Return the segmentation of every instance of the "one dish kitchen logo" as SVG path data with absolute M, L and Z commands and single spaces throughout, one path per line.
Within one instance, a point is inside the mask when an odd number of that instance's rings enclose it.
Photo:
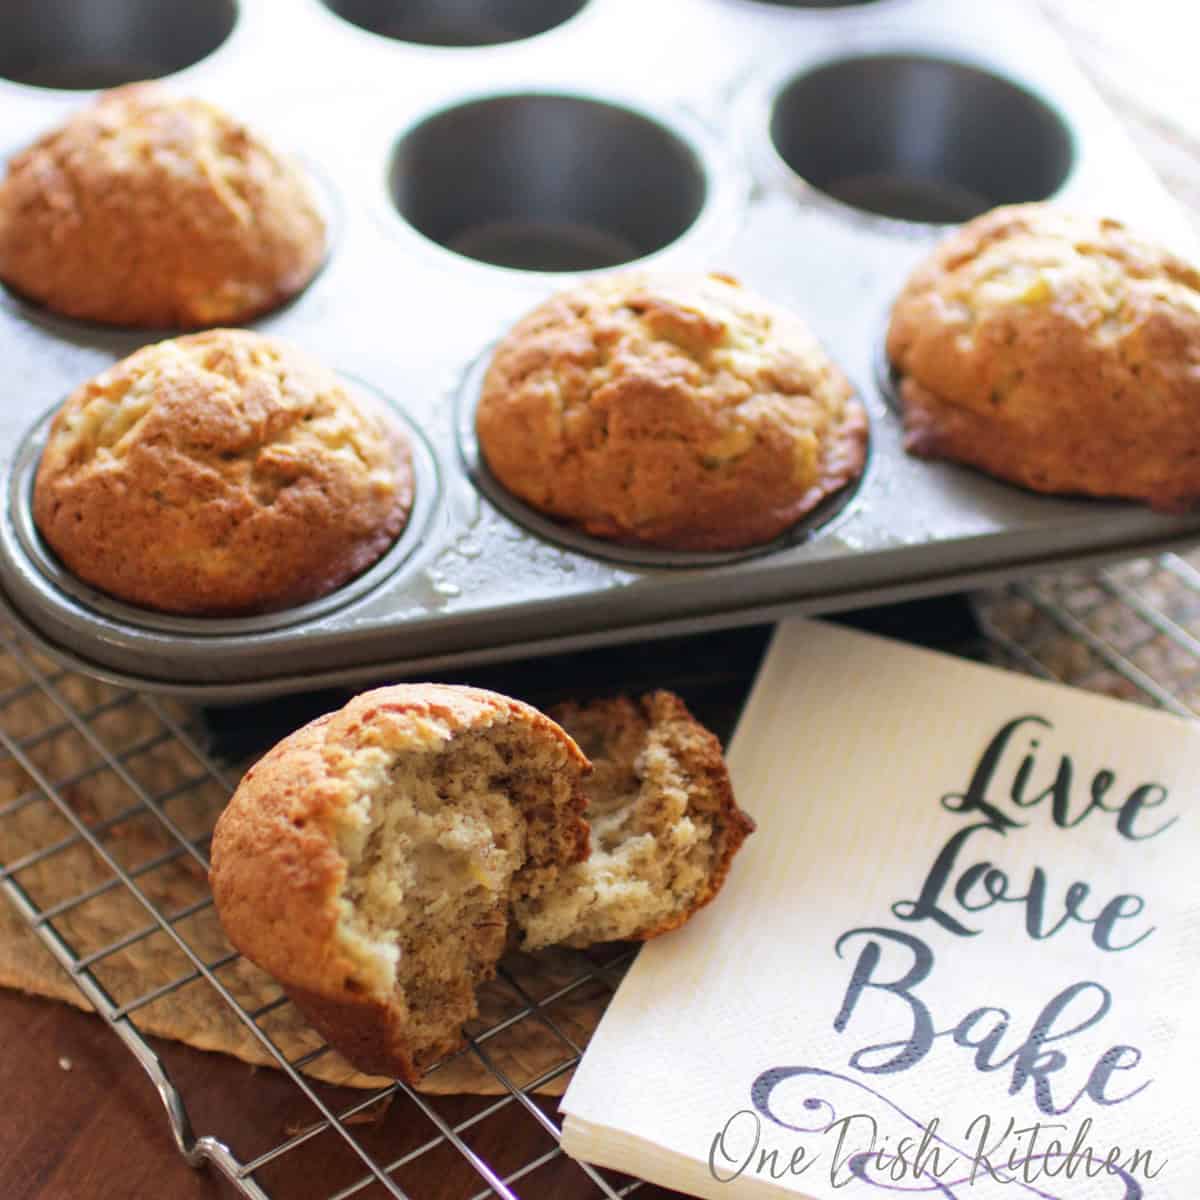
M 859 1181 L 883 1192 L 934 1194 L 954 1200 L 967 1189 L 988 1183 L 1016 1186 L 1025 1194 L 1049 1200 L 1057 1200 L 1062 1193 L 1043 1190 L 1048 1183 L 1109 1177 L 1121 1187 L 1112 1200 L 1140 1200 L 1146 1194 L 1141 1181 L 1155 1180 L 1162 1172 L 1166 1161 L 1148 1148 L 1094 1144 L 1092 1118 L 1086 1118 L 1073 1127 L 1065 1122 L 1000 1123 L 981 1113 L 952 1131 L 938 1117 L 923 1126 L 870 1089 L 866 1089 L 883 1108 L 893 1108 L 891 1123 L 863 1110 L 819 1124 L 793 1125 L 769 1114 L 765 1121 L 759 1109 L 742 1109 L 730 1117 L 714 1137 L 708 1155 L 709 1174 L 721 1184 L 747 1176 L 776 1181 L 803 1178 L 810 1182 L 826 1180 L 835 1190 Z M 784 1079 L 802 1074 L 822 1089 L 809 1097 L 814 1113 L 827 1115 L 839 1085 L 849 1091 L 857 1082 L 832 1072 L 800 1068 L 780 1073 Z M 766 1145 L 765 1132 L 774 1123 L 793 1131 L 794 1141 L 788 1146 Z M 764 1076 L 757 1083 L 769 1092 L 779 1080 Z
M 749 1104 L 713 1136 L 708 1163 L 714 1178 L 728 1180 L 745 1175 L 779 1179 L 822 1169 L 837 1186 L 860 1180 L 882 1190 L 909 1191 L 914 1180 L 927 1180 L 926 1190 L 953 1199 L 962 1185 L 1012 1182 L 1033 1196 L 1054 1195 L 1033 1186 L 1034 1182 L 1108 1175 L 1126 1184 L 1113 1200 L 1136 1200 L 1167 1163 L 1145 1147 L 1095 1146 L 1087 1108 L 1112 1109 L 1143 1093 L 1153 1083 L 1138 1046 L 1117 1042 L 1098 1054 L 1079 1050 L 1081 1034 L 1101 1028 L 1113 1005 L 1111 990 L 1096 979 L 1078 978 L 1022 1018 L 995 1004 L 980 1005 L 962 1015 L 933 1012 L 926 985 L 939 967 L 932 945 L 912 929 L 934 925 L 957 940 L 980 937 L 988 910 L 1018 922 L 1033 945 L 1086 937 L 1102 954 L 1139 956 L 1156 931 L 1144 897 L 1131 891 L 1113 894 L 1092 880 L 1059 878 L 1039 864 L 1018 880 L 987 858 L 996 838 L 1019 838 L 1035 808 L 1062 830 L 1112 839 L 1116 854 L 1136 854 L 1137 845 L 1168 835 L 1178 821 L 1167 788 L 1157 781 L 1122 780 L 1108 767 L 1081 774 L 1069 754 L 1046 755 L 1041 743 L 1053 734 L 1053 723 L 1044 716 L 1029 714 L 1010 719 L 991 736 L 964 789 L 944 794 L 939 804 L 962 821 L 935 856 L 916 894 L 889 906 L 897 926 L 867 925 L 849 929 L 835 940 L 836 954 L 852 968 L 833 1028 L 854 1041 L 845 1073 L 792 1064 L 766 1069 L 753 1081 Z M 914 1070 L 928 1059 L 943 1069 L 956 1058 L 968 1074 L 980 1073 L 1030 1104 L 1030 1119 L 1021 1125 L 978 1115 L 949 1130 L 945 1121 L 905 1112 L 887 1098 L 886 1078 Z M 875 1015 L 890 1011 L 887 1040 L 862 1044 L 866 1018 L 858 1007 L 871 994 Z M 796 1143 L 787 1151 L 763 1148 L 780 1145 L 781 1129 Z

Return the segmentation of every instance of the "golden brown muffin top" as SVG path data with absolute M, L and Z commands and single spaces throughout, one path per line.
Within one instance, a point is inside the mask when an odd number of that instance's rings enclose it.
M 1200 489 L 1195 450 L 1200 450 L 1200 272 L 1175 255 L 1139 237 L 1118 221 L 1065 212 L 1044 203 L 997 208 L 957 230 L 915 271 L 895 304 L 888 336 L 888 355 L 903 378 L 902 396 L 911 412 L 910 437 L 916 451 L 959 457 L 1039 490 L 1139 497 L 1161 507 L 1174 507 Z
M 538 508 L 599 536 L 678 548 L 723 549 L 769 540 L 862 469 L 867 423 L 847 381 L 800 319 L 750 293 L 726 276 L 657 276 L 624 272 L 594 280 L 551 298 L 518 323 L 499 345 L 484 380 L 476 420 L 481 446 L 490 468 L 509 490 Z
M 388 417 L 361 398 L 353 398 L 331 372 L 291 345 L 248 331 L 216 330 L 146 346 L 77 389 L 55 416 L 37 474 L 33 515 L 43 537 L 68 568 L 85 581 L 123 600 L 168 612 L 213 615 L 258 612 L 286 607 L 326 594 L 366 568 L 386 550 L 405 525 L 413 494 L 408 445 Z
M 301 172 L 245 127 L 209 102 L 172 95 L 156 84 L 136 84 L 110 91 L 12 159 L 0 190 L 0 277 L 24 294 L 63 314 L 109 323 L 156 327 L 187 327 L 240 322 L 275 307 L 306 285 L 324 256 L 325 228 L 312 193 Z

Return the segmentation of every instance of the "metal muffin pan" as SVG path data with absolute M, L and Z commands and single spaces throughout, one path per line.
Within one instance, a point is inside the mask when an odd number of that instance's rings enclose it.
M 46 407 L 153 335 L 44 320 L 19 303 L 0 304 L 0 344 L 7 393 L 0 409 L 0 460 L 8 502 L 0 529 L 0 581 L 12 618 L 51 654 L 79 669 L 134 686 L 220 702 L 401 675 L 928 594 L 1038 569 L 1156 551 L 1200 539 L 1200 515 L 1167 518 L 1132 504 L 1040 497 L 953 465 L 918 461 L 903 454 L 899 420 L 885 400 L 877 359 L 888 305 L 907 274 L 947 225 L 997 203 L 1044 198 L 1125 218 L 1191 254 L 1187 224 L 1031 7 L 978 0 L 873 0 L 840 6 L 743 0 L 460 1 L 436 5 L 364 0 L 240 0 L 229 35 L 168 81 L 177 91 L 208 97 L 303 155 L 336 191 L 342 226 L 325 270 L 296 301 L 254 327 L 292 340 L 393 400 L 418 431 L 418 511 L 401 544 L 379 567 L 320 604 L 260 619 L 180 621 L 119 606 L 67 577 L 37 537 L 27 506 Z M 777 543 L 740 555 L 674 555 L 598 542 L 557 526 L 502 493 L 479 458 L 470 423 L 486 351 L 514 320 L 553 291 L 625 260 L 664 269 L 719 269 L 802 314 L 855 384 L 871 416 L 871 454 L 863 481 Z M 23 146 L 82 102 L 80 92 L 0 82 L 0 145 Z M 50 35 L 22 36 L 25 78 L 61 79 L 82 39 L 64 13 L 95 13 L 83 0 L 54 0 Z M 160 28 L 159 67 L 196 56 L 203 40 L 164 31 L 164 6 L 119 0 L 103 7 L 113 30 Z M 19 5 L 5 25 L 36 25 L 35 6 Z
M 597 97 L 535 91 L 461 99 L 421 120 L 398 139 L 388 169 L 389 194 L 398 214 L 429 241 L 468 258 L 495 266 L 544 272 L 599 270 L 652 255 L 668 247 L 695 226 L 705 207 L 709 179 L 715 170 L 691 144 L 686 130 L 670 128 L 667 121 Z

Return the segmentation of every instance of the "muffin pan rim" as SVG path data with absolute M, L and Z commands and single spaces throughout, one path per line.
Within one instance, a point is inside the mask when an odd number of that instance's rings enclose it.
M 0 487 L 7 503 L 0 529 L 0 555 L 11 577 L 15 574 L 41 603 L 50 606 L 64 618 L 86 630 L 97 620 L 113 631 L 119 629 L 128 634 L 151 633 L 199 638 L 233 639 L 280 630 L 331 616 L 369 597 L 418 559 L 422 544 L 442 503 L 444 470 L 423 428 L 387 394 L 363 380 L 338 370 L 335 375 L 352 389 L 361 389 L 381 404 L 402 427 L 411 455 L 413 500 L 405 526 L 385 552 L 365 570 L 327 594 L 307 602 L 271 612 L 237 617 L 200 617 L 175 615 L 135 605 L 110 595 L 76 577 L 56 556 L 41 536 L 33 516 L 32 495 L 37 470 L 53 419 L 65 401 L 59 401 L 42 413 L 27 430 L 12 461 L 6 465 Z
M 878 601 L 878 588 L 864 585 L 839 592 L 831 606 L 825 597 L 764 603 L 631 624 L 591 634 L 585 632 L 530 639 L 506 645 L 374 660 L 366 666 L 357 662 L 265 677 L 239 677 L 216 681 L 205 678 L 179 680 L 155 674 L 133 673 L 105 661 L 88 658 L 50 638 L 0 590 L 0 609 L 27 640 L 60 665 L 113 685 L 205 704 L 230 704 L 334 687 L 361 690 L 359 685 L 506 661 L 519 657 L 549 656 L 666 637 L 685 636 L 778 621 L 796 615 L 818 616 L 865 607 Z M 1039 562 L 1027 568 L 1034 573 L 1049 570 L 1083 570 L 1124 560 L 1135 548 L 1138 553 L 1163 554 L 1196 547 L 1195 531 L 1138 542 L 1136 547 L 1087 548 L 1068 556 Z M 893 588 L 894 600 L 905 601 L 937 596 L 969 588 L 993 586 L 1013 579 L 1012 565 L 999 564 L 987 569 L 966 568 L 939 575 L 907 580 Z
M 880 311 L 875 326 L 875 332 L 871 349 L 871 371 L 872 383 L 883 404 L 888 418 L 903 423 L 903 410 L 899 395 L 899 375 L 891 361 L 887 349 L 887 343 L 894 305 L 890 303 Z

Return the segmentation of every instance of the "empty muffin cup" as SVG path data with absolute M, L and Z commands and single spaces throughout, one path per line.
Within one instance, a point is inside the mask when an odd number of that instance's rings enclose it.
M 371 33 L 401 41 L 425 45 L 452 47 L 473 47 L 500 44 L 529 38 L 550 30 L 570 19 L 585 6 L 586 0 L 322 0 L 338 16 Z
M 841 203 L 870 213 L 913 222 L 956 224 L 1002 204 L 1045 199 L 1060 189 L 1070 172 L 1074 157 L 1073 138 L 1060 114 L 1024 87 L 978 67 L 943 58 L 911 53 L 882 53 L 837 60 L 803 72 L 784 85 L 775 98 L 769 128 L 771 142 L 786 165 L 812 187 Z
M 611 102 L 567 94 L 533 93 L 498 95 L 474 100 L 434 113 L 403 135 L 393 151 L 389 174 L 389 194 L 398 213 L 421 234 L 451 252 L 492 265 L 531 271 L 564 272 L 610 268 L 660 251 L 684 234 L 701 215 L 708 189 L 706 171 L 697 152 L 680 135 L 656 119 Z
M 5 0 L 0 53 L 0 76 L 15 82 L 48 88 L 76 90 L 104 89 L 139 80 L 163 77 L 193 65 L 215 51 L 231 33 L 238 15 L 235 0 L 191 0 L 186 4 L 165 4 L 155 0 Z

